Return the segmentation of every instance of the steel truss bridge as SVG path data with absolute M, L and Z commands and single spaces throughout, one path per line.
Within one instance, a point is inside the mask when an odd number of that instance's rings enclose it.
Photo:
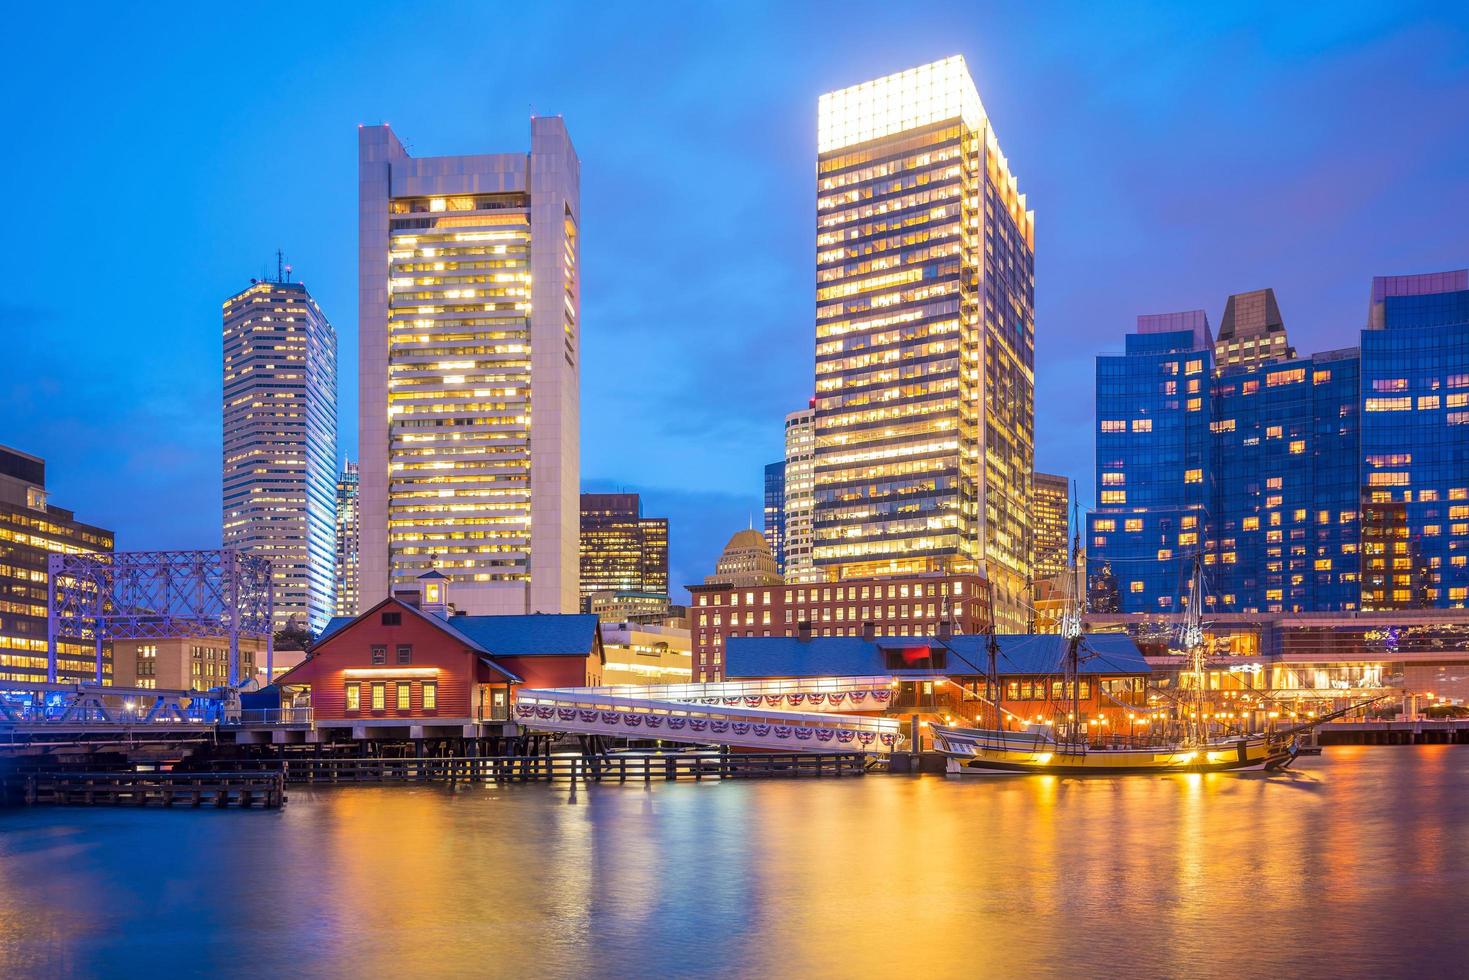
M 227 637 L 229 644 L 229 683 L 233 688 L 241 683 L 239 641 L 242 636 L 265 640 L 267 676 L 273 676 L 273 599 L 270 561 L 232 549 L 214 550 L 54 554 L 49 557 L 48 660 L 47 682 L 58 681 L 58 642 L 66 640 L 95 645 L 95 682 L 101 684 L 104 678 L 104 647 L 114 640 Z

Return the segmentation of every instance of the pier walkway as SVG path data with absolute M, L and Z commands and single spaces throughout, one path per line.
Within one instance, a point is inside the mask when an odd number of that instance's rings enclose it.
M 767 750 L 825 753 L 861 752 L 890 753 L 902 740 L 898 719 L 842 712 L 863 710 L 882 711 L 890 701 L 892 677 L 752 681 L 637 687 L 606 687 L 520 690 L 516 697 L 513 719 L 525 728 L 540 731 L 648 739 L 699 745 L 726 745 Z

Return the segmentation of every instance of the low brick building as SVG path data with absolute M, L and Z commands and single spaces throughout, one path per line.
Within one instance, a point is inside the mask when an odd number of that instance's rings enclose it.
M 595 616 L 542 614 L 499 616 L 444 615 L 422 609 L 408 598 L 387 598 L 358 616 L 334 619 L 324 630 L 304 662 L 281 677 L 278 683 L 290 700 L 308 696 L 317 729 L 351 729 L 354 738 L 379 737 L 475 736 L 495 733 L 508 718 L 515 688 L 587 686 L 601 684 L 604 656 Z
M 705 584 L 688 587 L 692 597 L 689 613 L 695 682 L 724 680 L 725 647 L 732 637 L 859 637 L 936 636 L 941 630 L 956 635 L 980 633 L 988 627 L 988 581 L 979 574 L 951 575 L 917 574 L 831 583 L 754 585 Z

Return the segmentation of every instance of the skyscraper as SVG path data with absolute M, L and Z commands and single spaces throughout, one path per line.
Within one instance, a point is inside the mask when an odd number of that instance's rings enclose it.
M 1070 491 L 1068 479 L 1063 476 L 1036 472 L 1034 476 L 1031 519 L 1033 538 L 1032 578 L 1036 583 L 1055 578 L 1066 571 L 1070 552 Z
M 954 57 L 824 95 L 819 104 L 818 151 L 814 564 L 833 580 L 897 573 L 984 571 L 990 577 L 1000 628 L 1019 631 L 1026 622 L 1034 429 L 1034 223 L 962 58 Z
M 777 564 L 777 569 L 783 573 L 784 566 L 785 516 L 785 462 L 783 460 L 765 465 L 764 475 L 763 527 L 766 538 Z
M 360 594 L 359 583 L 359 558 L 361 534 L 359 499 L 359 472 L 357 463 L 347 460 L 337 483 L 336 506 L 336 547 L 335 551 L 336 585 L 335 596 L 337 616 L 354 616 L 358 614 Z
M 0 680 L 46 682 L 48 675 L 48 560 L 52 553 L 112 552 L 114 545 L 113 532 L 77 521 L 72 512 L 50 503 L 46 489 L 44 460 L 0 445 Z M 60 639 L 57 646 L 58 682 L 96 682 L 96 649 L 92 642 Z M 110 672 L 111 649 L 104 649 L 104 671 Z
M 255 282 L 223 303 L 223 544 L 271 560 L 276 628 L 292 625 L 315 632 L 325 627 L 335 608 L 335 486 L 337 473 L 336 338 L 334 330 L 301 282 L 284 282 L 279 280 Z
M 1202 311 L 1139 318 L 1139 331 L 1127 337 L 1125 354 L 1097 358 L 1097 511 L 1089 517 L 1088 554 L 1094 587 L 1110 577 L 1116 584 L 1116 612 L 1179 612 L 1195 555 L 1204 561 L 1207 611 L 1226 613 L 1346 612 L 1469 605 L 1469 271 L 1374 279 L 1367 328 L 1358 333 L 1360 345 L 1301 357 L 1286 342 L 1272 295 L 1250 294 L 1253 311 L 1235 295 L 1227 304 L 1236 325 L 1222 347 L 1211 339 Z M 1221 351 L 1234 361 L 1215 368 L 1211 357 Z
M 1448 272 L 1373 278 L 1367 329 L 1361 332 L 1362 441 L 1363 609 L 1469 606 L 1469 269 Z
M 561 118 L 534 117 L 530 153 L 415 158 L 386 125 L 359 128 L 359 409 L 362 528 L 361 583 L 365 603 L 396 588 L 414 588 L 418 576 L 435 567 L 451 580 L 457 605 L 473 614 L 575 611 L 578 605 L 579 475 L 579 163 Z
M 589 598 L 596 593 L 629 592 L 667 597 L 669 588 L 668 545 L 668 518 L 642 516 L 640 495 L 633 493 L 582 493 L 580 497 L 580 583 L 583 611 L 589 610 Z
M 782 570 L 785 581 L 792 583 L 810 583 L 824 580 L 824 573 L 813 564 L 814 471 L 815 451 L 814 409 L 806 408 L 788 414 L 785 422 L 784 509 L 784 530 Z

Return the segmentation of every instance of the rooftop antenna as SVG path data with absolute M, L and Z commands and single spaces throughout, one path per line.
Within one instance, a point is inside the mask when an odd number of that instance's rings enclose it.
M 277 252 L 277 276 L 276 283 L 284 283 L 284 273 L 283 252 L 278 247 Z

